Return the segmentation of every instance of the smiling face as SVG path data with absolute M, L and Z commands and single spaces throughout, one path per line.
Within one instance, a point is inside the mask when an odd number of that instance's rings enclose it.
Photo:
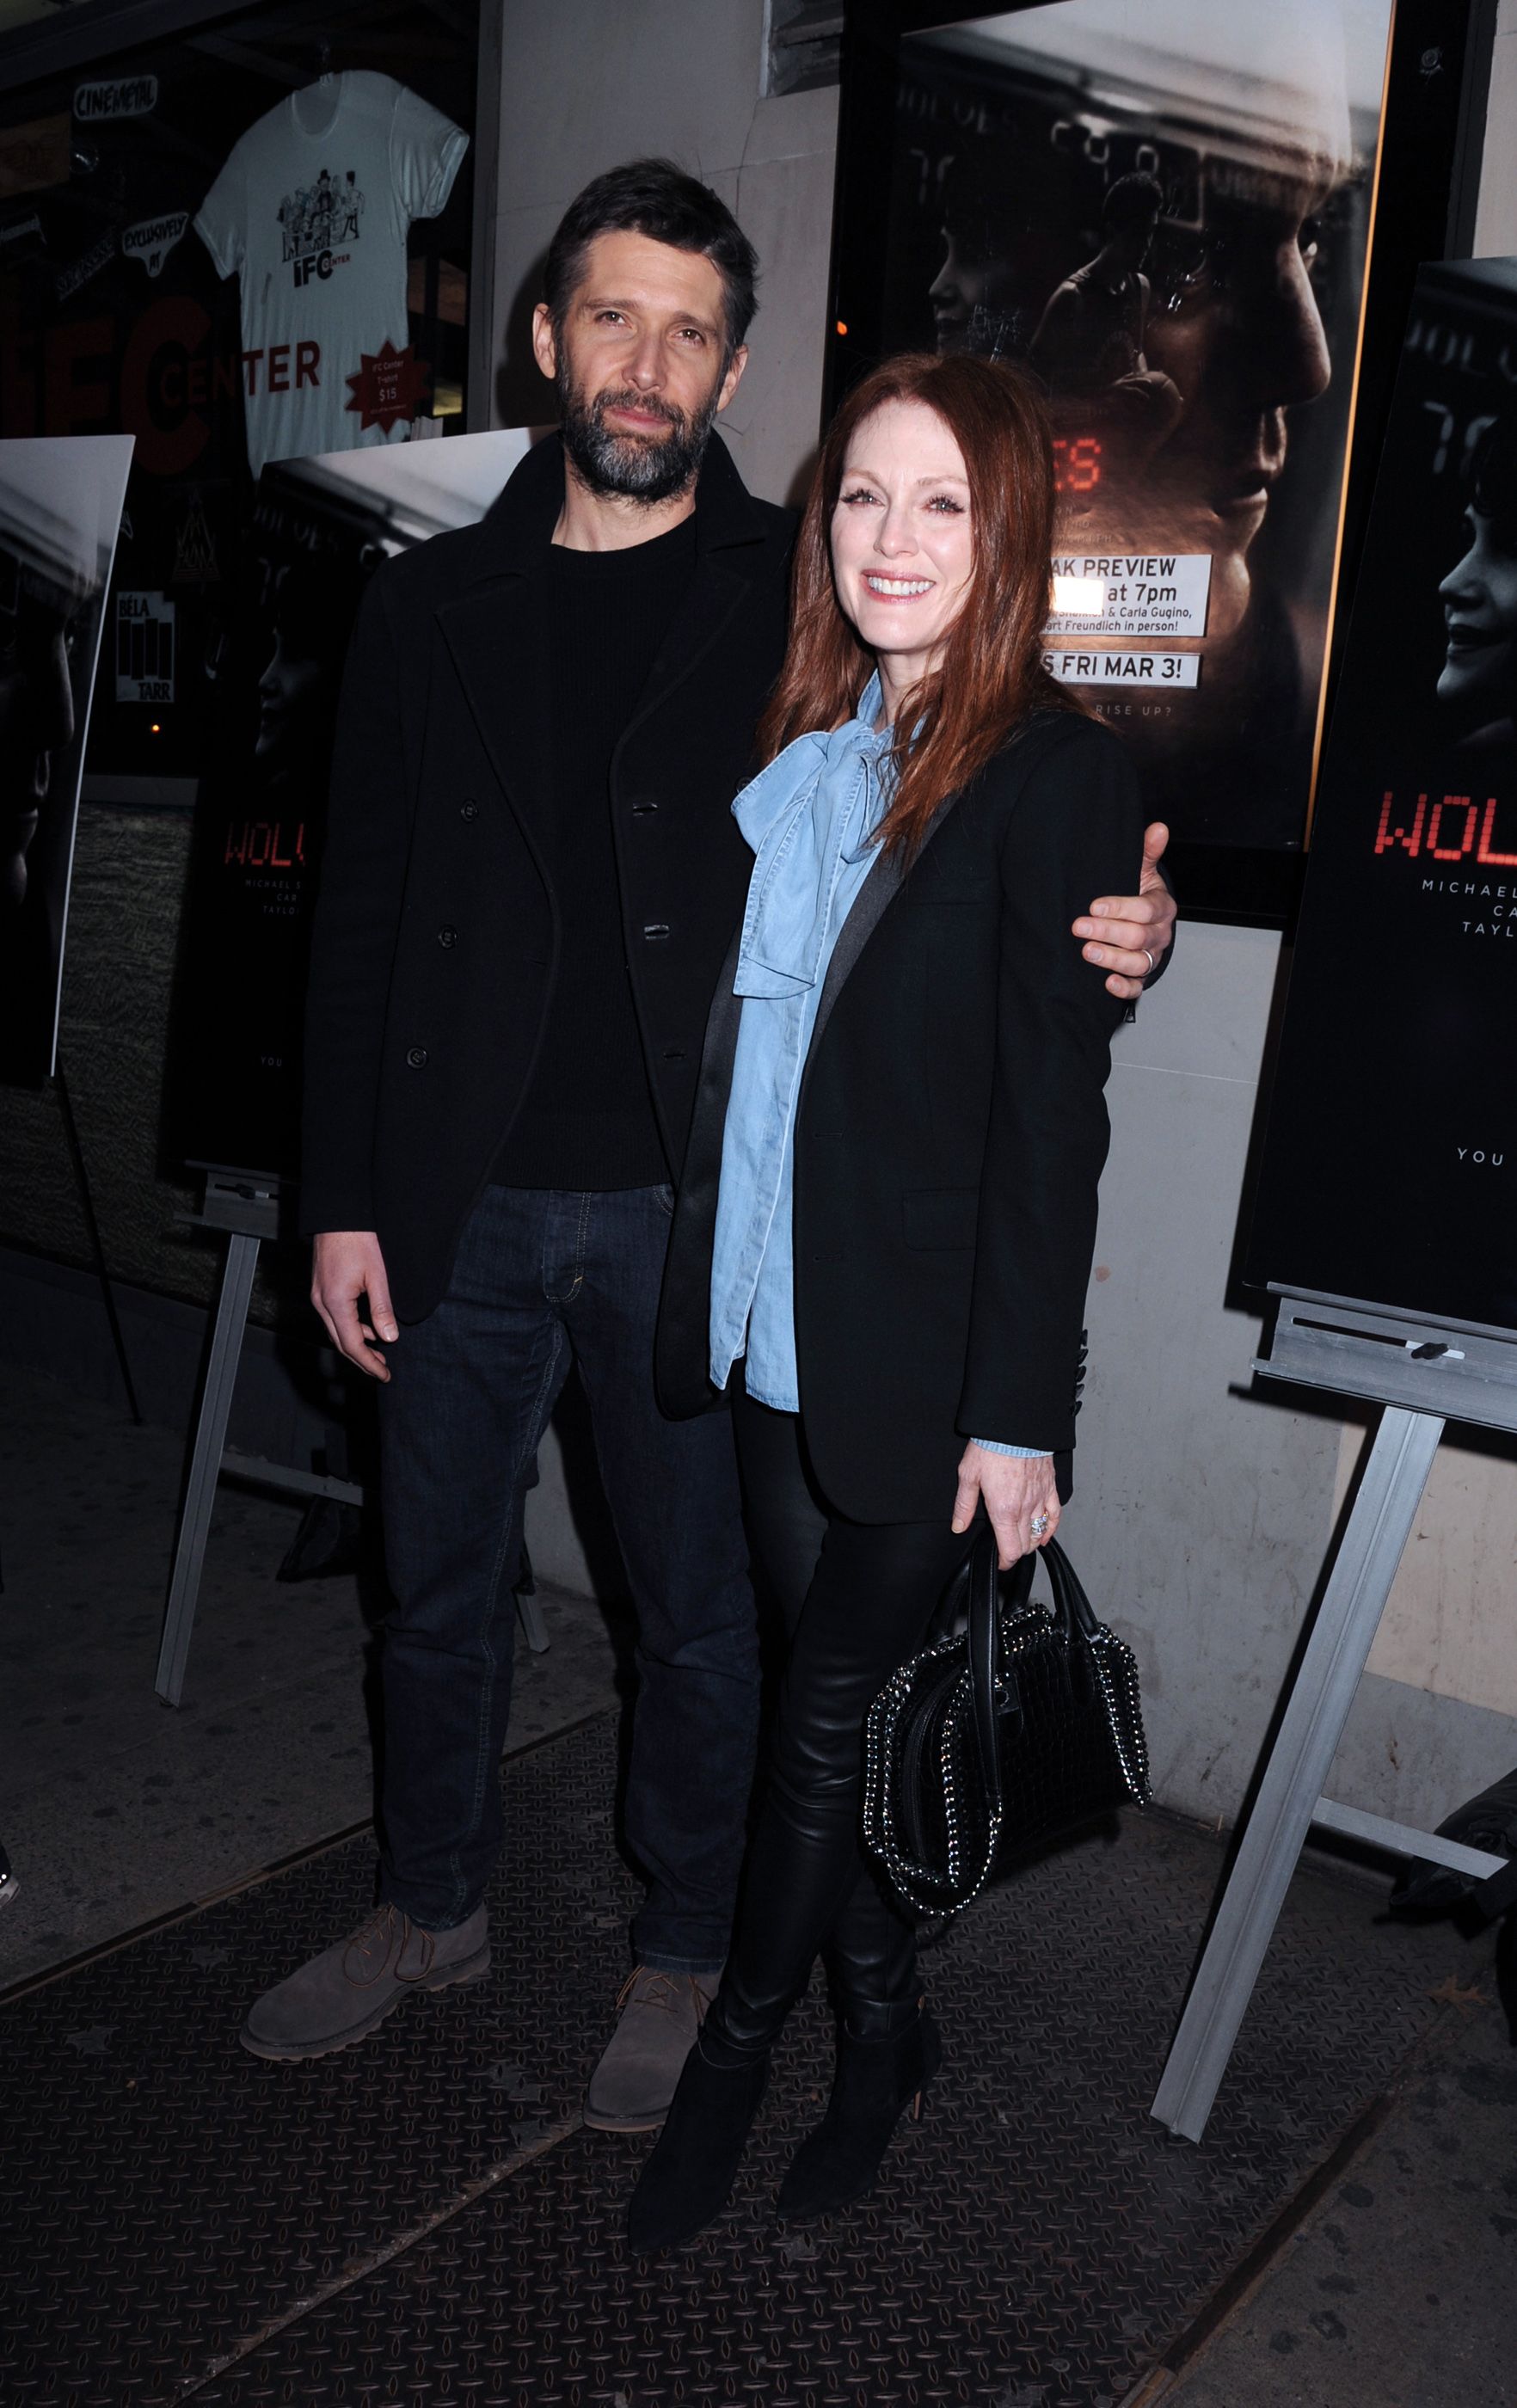
M 888 718 L 900 695 L 935 667 L 970 585 L 974 559 L 970 489 L 962 450 L 945 422 L 923 401 L 894 400 L 883 403 L 860 423 L 849 446 L 831 526 L 832 571 L 840 606 L 880 666 Z
M 651 504 L 665 501 L 693 482 L 712 422 L 735 392 L 748 355 L 741 346 L 729 359 L 722 272 L 702 253 L 682 251 L 632 231 L 598 235 L 588 246 L 582 274 L 558 325 L 542 304 L 534 321 L 534 348 L 539 366 L 558 388 L 565 450 L 576 472 L 592 493 Z
M 1439 587 L 1447 628 L 1447 654 L 1437 686 L 1438 700 L 1455 712 L 1469 731 L 1511 719 L 1517 707 L 1517 557 L 1496 542 L 1496 520 L 1473 507 L 1465 513 L 1467 549 Z

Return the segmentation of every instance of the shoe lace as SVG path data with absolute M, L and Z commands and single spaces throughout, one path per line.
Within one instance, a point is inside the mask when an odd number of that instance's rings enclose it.
M 432 1965 L 436 1949 L 435 1936 L 413 1925 L 409 1916 L 388 1902 L 379 1904 L 350 1936 L 344 1959 L 344 1971 L 356 1987 L 372 1986 L 382 1978 L 394 1961 L 394 1979 L 410 1985 L 424 1979 Z M 383 1942 L 375 1970 L 367 1973 L 352 1973 L 349 1961 L 356 1953 L 361 1961 L 369 1955 L 372 1944 Z M 408 1973 L 402 1970 L 402 1960 L 413 1936 L 421 1942 L 422 1961 L 416 1971 Z
M 680 1977 L 659 1971 L 639 1966 L 634 1969 L 619 1992 L 616 2003 L 618 2014 L 632 2003 L 639 1983 L 646 1983 L 646 1986 L 636 2001 L 637 2005 L 653 2007 L 672 2014 L 677 2011 Z

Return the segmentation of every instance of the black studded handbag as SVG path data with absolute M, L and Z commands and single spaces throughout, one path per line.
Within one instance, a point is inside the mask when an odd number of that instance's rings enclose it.
M 950 1914 L 970 1901 L 996 1870 L 1042 1841 L 1106 1817 L 1123 1802 L 1149 1802 L 1148 1765 L 1136 1661 L 1128 1646 L 1097 1619 L 1066 1555 L 1052 1539 L 1040 1552 L 1052 1587 L 1050 1607 L 1031 1601 L 1035 1555 L 1023 1557 L 1001 1586 L 995 1535 L 986 1526 L 945 1596 L 936 1625 L 947 1633 L 894 1672 L 870 1708 L 866 1726 L 865 1839 L 896 1891 L 923 1914 Z

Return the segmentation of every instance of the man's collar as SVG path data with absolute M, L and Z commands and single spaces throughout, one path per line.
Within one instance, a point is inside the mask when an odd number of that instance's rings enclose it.
M 565 473 L 561 437 L 555 433 L 537 443 L 516 468 L 483 523 L 496 539 L 485 575 L 529 573 L 547 553 L 564 503 Z M 766 530 L 763 516 L 747 491 L 723 442 L 713 429 L 698 473 L 695 514 L 697 555 L 764 540 Z

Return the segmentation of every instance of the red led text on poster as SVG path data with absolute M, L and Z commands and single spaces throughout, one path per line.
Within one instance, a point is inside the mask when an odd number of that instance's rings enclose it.
M 1100 457 L 1102 447 L 1099 439 L 1088 437 L 1070 438 L 1055 437 L 1052 442 L 1055 493 L 1085 494 L 1095 490 L 1101 479 Z
M 1467 860 L 1482 867 L 1517 867 L 1517 806 L 1502 807 L 1498 797 L 1491 796 L 1479 803 L 1468 795 L 1446 794 L 1430 804 L 1427 792 L 1419 792 L 1410 821 L 1397 817 L 1394 789 L 1386 789 L 1384 795 L 1374 850 L 1377 855 L 1400 848 L 1414 859 L 1421 854 L 1450 864 Z M 1501 834 L 1512 850 L 1496 849 L 1498 814 L 1503 820 Z
M 286 840 L 280 822 L 248 822 L 228 824 L 222 866 L 245 867 L 304 867 L 306 862 L 304 823 L 295 824 L 293 851 L 282 850 Z

